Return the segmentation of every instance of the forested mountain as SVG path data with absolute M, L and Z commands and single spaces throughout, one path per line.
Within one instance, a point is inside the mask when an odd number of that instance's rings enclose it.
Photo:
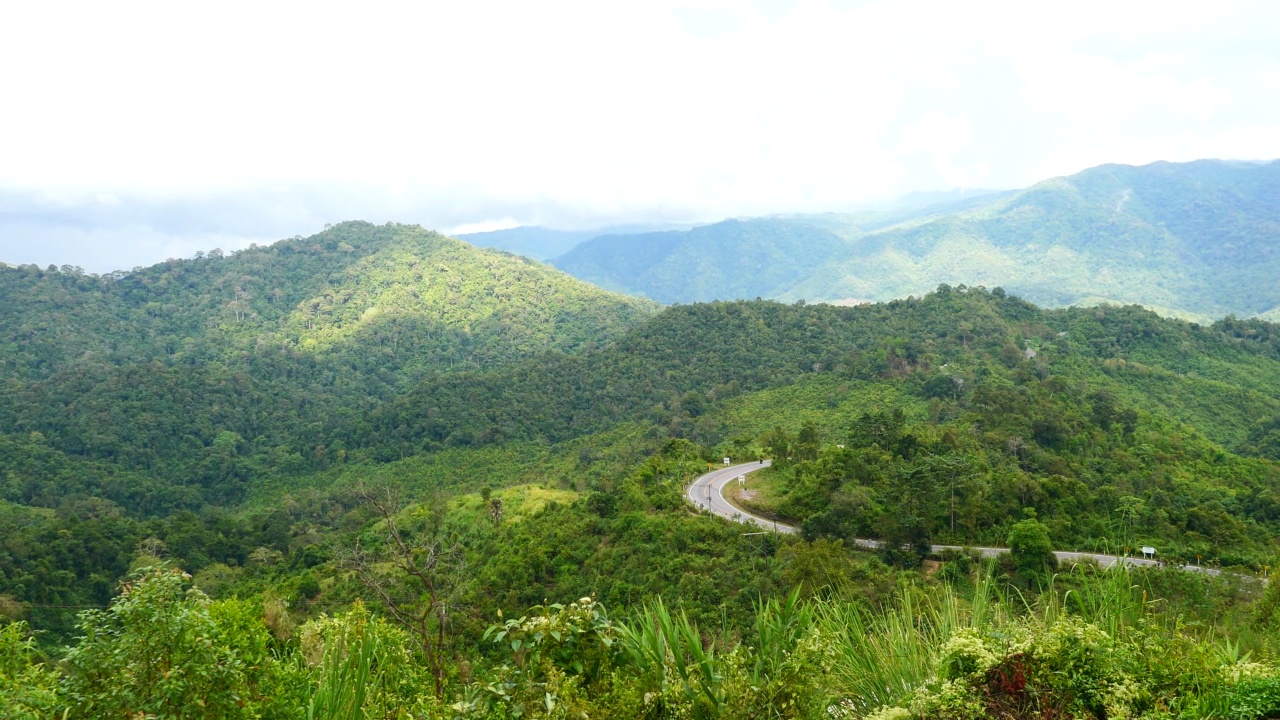
M 346 222 L 310 238 L 297 238 L 224 256 L 220 253 L 102 277 L 85 275 L 72 268 L 42 270 L 33 266 L 0 269 L 0 363 L 5 381 L 0 387 L 0 425 L 4 432 L 47 432 L 53 446 L 74 456 L 104 460 L 201 487 L 224 498 L 247 477 L 244 464 L 209 460 L 210 454 L 255 457 L 271 466 L 324 464 L 339 448 L 324 448 L 333 429 L 357 423 L 362 414 L 431 373 L 491 367 L 553 351 L 573 353 L 604 344 L 657 310 L 651 302 L 606 293 L 525 258 L 475 248 L 417 227 Z
M 1030 533 L 1044 547 L 1114 550 L 1114 543 L 1156 544 L 1166 560 L 1223 564 L 1247 575 L 1274 564 L 1280 535 L 1280 330 L 1265 321 L 1228 319 L 1208 327 L 1162 317 L 1135 306 L 1045 310 L 998 290 L 943 286 L 923 297 L 854 307 L 746 301 L 681 305 L 636 322 L 649 308 L 623 303 L 593 342 L 510 350 L 500 363 L 427 370 L 418 383 L 354 357 L 345 322 L 289 324 L 294 310 L 276 315 L 276 326 L 316 342 L 262 359 L 223 315 L 219 338 L 147 359 L 110 347 L 76 356 L 63 339 L 50 369 L 18 352 L 0 401 L 0 612 L 29 619 L 67 670 L 61 681 L 20 648 L 23 625 L 8 625 L 4 687 L 45 689 L 47 696 L 0 694 L 0 711 L 35 703 L 134 708 L 154 694 L 146 684 L 100 682 L 94 672 L 130 661 L 149 668 L 173 651 L 145 644 L 148 618 L 200 624 L 165 636 L 178 648 L 216 636 L 212 698 L 245 686 L 246 706 L 269 717 L 292 717 L 330 691 L 348 641 L 379 658 L 368 696 L 404 717 L 500 718 L 518 707 L 638 710 L 671 693 L 654 717 L 684 716 L 698 697 L 647 683 L 670 639 L 644 639 L 643 632 L 679 633 L 681 652 L 705 652 L 698 670 L 733 686 L 716 686 L 704 717 L 754 717 L 749 707 L 764 702 L 782 717 L 817 717 L 836 700 L 867 713 L 926 690 L 920 677 L 883 695 L 881 679 L 858 686 L 852 657 L 876 658 L 879 626 L 834 613 L 901 612 L 913 627 L 920 606 L 972 596 L 975 609 L 994 582 L 1049 609 L 1080 603 L 1099 624 L 1118 611 L 1142 628 L 1182 627 L 1155 613 L 1214 622 L 1229 614 L 1244 650 L 1269 659 L 1280 611 L 1249 587 L 1155 575 L 1109 580 L 1085 572 L 1045 584 L 1047 568 L 1019 544 L 1014 558 L 981 573 L 966 555 L 935 557 L 942 571 L 919 570 L 929 542 L 999 545 Z M 762 508 L 803 526 L 800 538 L 756 537 L 723 520 L 691 511 L 682 499 L 684 483 L 721 457 L 775 459 L 775 469 L 751 482 Z M 535 270 L 534 287 L 552 271 L 411 229 L 344 225 L 340 233 L 408 233 L 416 244 Z M 11 269 L 33 287 L 68 292 L 101 279 Z M 369 276 L 411 266 L 418 255 L 395 243 L 399 260 L 368 260 Z M 537 634 L 546 625 L 570 640 L 538 657 Z M 849 552 L 859 536 L 890 541 L 878 557 Z M 335 268 L 326 280 L 358 297 L 365 286 Z M 1116 590 L 1124 611 L 1075 598 Z M 918 639 L 929 658 L 940 658 L 946 635 Z M 408 611 L 426 619 L 397 631 L 388 623 Z M 179 567 L 216 603 L 188 593 Z M 1151 693 L 1186 696 L 1184 686 L 1154 684 Z M 592 666 L 611 678 L 578 686 Z M 114 335 L 101 327 L 84 342 L 106 343 Z M 848 638 L 860 626 L 876 650 Z M 485 292 L 529 297 L 500 283 Z M 186 653 L 181 668 L 206 656 Z
M 282 241 L 267 247 L 255 246 L 225 257 L 220 251 L 105 276 L 86 275 L 74 268 L 0 267 L 0 300 L 7 310 L 0 322 L 5 372 L 19 377 L 39 377 L 83 363 L 116 365 L 156 360 L 172 364 L 241 357 L 241 353 L 343 356 L 356 363 L 366 362 L 374 346 L 379 372 L 388 364 L 410 363 L 419 369 L 466 365 L 480 367 L 552 349 L 569 350 L 605 340 L 655 309 L 654 305 L 606 293 L 521 258 L 475 248 L 414 226 L 343 223 L 315 236 Z
M 879 212 L 796 216 L 731 221 L 680 232 L 591 239 L 553 262 L 562 270 L 605 287 L 648 296 L 668 303 L 757 297 L 842 303 L 887 300 L 926 293 L 941 283 L 998 286 L 1045 307 L 1135 302 L 1169 315 L 1208 320 L 1228 315 L 1277 317 L 1280 291 L 1272 280 L 1280 269 L 1280 161 L 1263 164 L 1206 160 L 1189 163 L 1158 163 L 1141 167 L 1109 165 L 1050 180 L 1018 192 L 985 192 L 920 206 L 933 196 Z
M 1148 642 L 1181 643 L 1170 667 L 1217 651 L 1214 639 L 1183 634 L 1174 618 L 1230 624 L 1233 652 L 1272 662 L 1280 600 L 1241 580 L 1193 579 L 1174 572 L 1109 578 L 1086 568 L 1057 578 L 1044 556 L 1052 547 L 1100 551 L 1152 543 L 1168 561 L 1219 564 L 1244 577 L 1275 567 L 1280 538 L 1280 329 L 1266 321 L 1229 318 L 1207 326 L 1164 318 L 1134 305 L 1045 310 L 1002 291 L 944 285 L 921 297 L 851 307 L 755 300 L 669 306 L 603 292 L 522 257 L 481 250 L 414 227 L 344 223 L 313 237 L 104 277 L 30 267 L 0 269 L 6 313 L 0 321 L 0 613 L 44 631 L 29 643 L 24 623 L 0 624 L 0 716 L 113 715 L 185 701 L 171 716 L 304 718 L 362 672 L 362 703 L 388 717 L 552 717 L 569 705 L 602 716 L 755 718 L 761 706 L 781 717 L 829 717 L 834 702 L 858 719 L 895 702 L 933 708 L 927 679 L 945 671 L 953 629 L 923 630 L 909 641 L 922 658 L 908 680 L 887 682 L 866 667 L 908 651 L 885 649 L 880 618 L 971 617 L 991 664 L 1025 662 L 1001 649 L 1008 633 L 1075 638 L 1131 626 L 1133 650 L 1104 683 L 1177 674 L 1145 672 Z M 774 468 L 752 479 L 753 507 L 801 526 L 799 538 L 760 537 L 684 503 L 684 484 L 721 458 L 774 460 Z M 1187 680 L 1149 681 L 1122 709 L 1237 688 L 1213 658 Z M 983 571 L 964 553 L 928 556 L 932 543 L 1013 545 L 1014 554 Z M 986 707 L 1010 707 L 1007 694 L 973 675 L 963 691 Z M 692 692 L 671 657 L 694 652 L 709 688 Z M 801 235 L 845 243 L 835 216 L 813 218 Z M 997 586 L 1005 595 L 1002 626 L 977 614 Z M 1053 655 L 1040 654 L 1039 683 L 1065 676 Z M 167 666 L 184 682 L 133 680 Z M 880 554 L 855 552 L 862 537 L 887 541 Z M 1025 619 L 1028 601 L 1046 613 L 1043 627 Z M 1271 665 L 1252 663 L 1247 671 L 1269 679 Z
M 802 220 L 770 219 L 729 220 L 688 230 L 628 235 L 605 235 L 585 242 L 552 263 L 572 275 L 610 289 L 646 296 L 665 303 L 769 297 L 779 294 L 845 248 L 848 242 L 835 232 Z
M 921 293 L 941 282 L 997 285 L 1044 305 L 1092 304 L 1103 301 L 1140 303 L 1166 312 L 1203 318 L 1262 315 L 1280 305 L 1280 290 L 1272 280 L 1280 269 L 1280 161 L 1265 164 L 1201 161 L 1181 164 L 1161 163 L 1139 167 L 1108 165 L 1048 181 L 974 209 L 885 229 L 860 239 L 846 256 L 837 259 L 779 297 L 817 299 L 858 298 L 883 299 Z

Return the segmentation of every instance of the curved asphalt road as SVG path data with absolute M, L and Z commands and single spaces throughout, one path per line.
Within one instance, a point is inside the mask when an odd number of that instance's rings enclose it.
M 736 482 L 736 478 L 771 465 L 770 459 L 756 462 L 734 465 L 715 470 L 699 477 L 687 490 L 687 497 L 693 504 L 714 514 L 732 520 L 755 525 L 769 531 L 784 533 L 796 533 L 796 528 L 750 514 L 730 504 L 723 494 L 724 487 L 731 482 Z
M 724 496 L 724 487 L 739 477 L 771 465 L 770 459 L 759 462 L 738 464 L 714 470 L 697 478 L 687 489 L 686 495 L 694 505 L 715 515 L 734 521 L 755 525 L 767 531 L 789 534 L 797 533 L 797 528 L 753 515 L 733 506 Z M 1060 563 L 1071 565 L 1085 560 L 1095 562 L 1101 567 L 1109 568 L 1121 563 L 1132 566 L 1158 566 L 1160 562 L 1152 559 L 1073 551 L 1054 551 Z M 1008 548 L 932 545 L 931 549 L 935 554 L 947 550 L 976 551 L 984 558 L 992 558 L 1007 552 Z M 1193 565 L 1180 565 L 1180 569 L 1191 572 L 1200 572 L 1215 576 L 1220 575 L 1220 570 Z M 861 548 L 871 550 L 881 549 L 881 542 L 869 539 L 855 539 L 854 544 Z

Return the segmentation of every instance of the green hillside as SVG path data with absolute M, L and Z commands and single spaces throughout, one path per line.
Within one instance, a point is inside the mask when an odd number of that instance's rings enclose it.
M 279 718 L 703 717 L 853 718 L 1030 717 L 1265 717 L 1280 674 L 1280 593 L 1254 580 L 1280 561 L 1280 329 L 1261 320 L 1225 319 L 1209 326 L 1164 318 L 1137 306 L 1043 309 L 1000 290 L 944 286 L 916 298 L 848 307 L 755 300 L 655 307 L 588 287 L 533 262 L 476 249 L 416 228 L 343 224 L 309 240 L 138 271 L 112 281 L 29 268 L 4 270 L 17 311 L 1 354 L 7 373 L 0 388 L 0 694 L 0 716 Z M 752 478 L 753 506 L 801 525 L 799 537 L 761 535 L 689 507 L 685 484 L 724 458 L 773 458 L 774 469 Z M 1053 568 L 1049 549 L 1114 550 L 1154 544 L 1162 559 L 1227 567 L 1222 578 L 1158 569 L 1108 574 L 1088 566 Z M 1013 553 L 984 566 L 965 553 L 929 553 L 932 544 L 1013 546 Z M 297 277 L 278 308 L 251 280 Z M 859 552 L 855 539 L 887 540 L 887 551 Z M 230 313 L 217 288 L 242 283 Z M 58 323 L 85 325 L 84 333 L 54 333 Z M 262 258 L 256 276 L 240 258 Z
M 0 420 L 4 432 L 43 433 L 52 445 L 75 455 L 112 462 L 197 486 L 223 499 L 234 496 L 256 467 L 311 469 L 344 452 L 327 440 L 387 399 L 434 373 L 491 368 L 550 352 L 575 353 L 605 344 L 657 310 L 651 302 L 606 293 L 525 258 L 475 248 L 416 227 L 345 222 L 310 238 L 289 240 L 223 257 L 220 252 L 104 278 L 28 267 L 0 269 L 0 300 L 8 310 L 0 319 L 0 355 L 5 381 L 0 387 Z M 206 463 L 219 441 L 238 461 Z
M 1260 424 L 1280 414 L 1280 348 L 1271 325 L 1224 322 L 1209 328 L 1165 319 L 1135 307 L 1045 311 L 1002 294 L 945 288 L 920 300 L 848 308 L 782 305 L 764 302 L 682 306 L 670 309 L 607 349 L 577 357 L 547 358 L 490 373 L 441 377 L 372 413 L 368 433 L 345 439 L 354 452 L 380 455 L 517 441 L 554 444 L 606 430 L 624 417 L 708 447 L 770 448 L 771 438 L 796 434 L 807 421 L 828 441 L 879 446 L 875 453 L 902 453 L 901 466 L 849 455 L 843 462 L 864 468 L 811 498 L 808 513 L 829 507 L 840 482 L 871 485 L 878 472 L 887 493 L 900 478 L 923 472 L 920 482 L 941 483 L 948 472 L 962 473 L 984 505 L 970 513 L 976 525 L 943 533 L 955 543 L 998 543 L 1009 519 L 1030 502 L 1045 520 L 1061 521 L 1056 537 L 1085 545 L 1103 539 L 1118 496 L 1160 497 L 1197 507 L 1257 507 L 1257 513 L 1214 522 L 1218 530 L 1236 526 L 1234 541 L 1200 539 L 1199 554 L 1241 551 L 1256 531 L 1262 554 L 1271 553 L 1280 530 L 1280 468 L 1271 462 L 1238 459 L 1229 451 L 1249 448 Z M 902 410 L 889 439 L 853 440 L 863 422 Z M 1186 523 L 1152 530 L 1167 543 L 1191 543 Z M 846 528 L 850 535 L 875 535 L 874 521 Z M 873 516 L 901 501 L 884 496 L 873 503 Z M 930 534 L 942 533 L 941 516 L 933 515 Z M 896 442 L 909 436 L 913 450 L 899 450 Z M 1064 493 L 1079 494 L 1064 505 Z
M 865 235 L 851 249 L 777 297 L 784 299 L 834 300 L 844 298 L 887 299 L 926 292 L 940 283 L 999 286 L 1045 306 L 1114 302 L 1143 304 L 1164 313 L 1203 319 L 1233 314 L 1244 317 L 1265 314 L 1280 305 L 1280 292 L 1271 280 L 1280 270 L 1280 161 L 1266 164 L 1201 161 L 1182 164 L 1160 163 L 1139 167 L 1108 165 L 1048 181 L 973 209 L 906 223 Z
M 925 200 L 875 212 L 817 214 L 727 221 L 687 231 L 593 238 L 553 261 L 566 272 L 610 289 L 651 297 L 665 303 L 760 298 L 845 303 L 886 300 L 924 294 L 940 284 L 1000 287 L 1045 307 L 1137 303 L 1169 316 L 1205 321 L 1227 316 L 1274 318 L 1280 311 L 1280 291 L 1272 280 L 1280 268 L 1280 162 L 1253 163 L 1206 160 L 1188 163 L 1157 163 L 1141 167 L 1109 165 L 1046 181 L 1017 192 L 981 192 L 928 205 Z
M 104 276 L 86 275 L 72 268 L 0 267 L 0 300 L 8 310 L 0 320 L 5 372 L 16 377 L 43 377 L 81 363 L 118 365 L 156 360 L 176 364 L 283 353 L 335 356 L 385 373 L 389 363 L 406 376 L 450 366 L 484 367 L 552 349 L 570 351 L 601 342 L 656 309 L 652 304 L 604 293 L 529 260 L 494 251 L 481 250 L 415 226 L 385 225 L 342 223 L 310 238 L 296 238 L 223 256 L 220 252 Z

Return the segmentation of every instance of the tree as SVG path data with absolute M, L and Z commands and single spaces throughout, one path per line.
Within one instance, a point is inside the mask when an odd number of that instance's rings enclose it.
M 761 440 L 767 452 L 774 460 L 774 464 L 780 467 L 785 466 L 791 458 L 792 448 L 792 439 L 781 426 L 775 426 L 772 430 L 766 433 Z
M 794 588 L 799 597 L 807 598 L 823 594 L 832 595 L 844 591 L 853 578 L 854 566 L 850 563 L 843 539 L 830 540 L 826 538 L 820 538 L 812 542 L 801 542 L 789 543 L 778 552 L 783 565 L 782 578 L 784 585 Z
M 495 525 L 500 525 L 504 516 L 504 506 L 501 498 L 493 496 L 491 487 L 485 485 L 481 491 L 482 504 L 487 512 L 490 519 Z
M 414 638 L 434 681 L 434 690 L 437 698 L 442 696 L 447 663 L 446 652 L 450 621 L 455 599 L 461 595 L 464 557 L 461 545 L 455 538 L 443 536 L 438 517 L 429 517 L 426 525 L 410 533 L 401 528 L 399 518 L 401 504 L 395 491 L 389 487 L 374 488 L 362 487 L 357 492 L 358 497 L 381 518 L 381 542 L 374 547 L 367 547 L 358 542 L 344 559 L 347 566 L 354 570 L 362 583 L 375 593 L 392 618 Z
M 209 600 L 200 590 L 188 589 L 189 576 L 178 569 L 149 568 L 124 588 L 124 592 L 107 611 L 87 611 L 80 617 L 81 642 L 67 654 L 67 694 L 73 717 L 92 717 L 217 718 L 248 717 L 250 710 L 237 703 L 237 694 L 248 684 L 245 663 L 225 639 L 211 614 Z
M 1057 568 L 1057 559 L 1054 554 L 1047 527 L 1037 520 L 1030 518 L 1016 523 L 1011 530 L 1007 540 L 1012 558 L 1019 574 L 1032 581 L 1042 581 Z
M 797 437 L 795 445 L 795 453 L 797 458 L 801 460 L 813 460 L 817 458 L 819 443 L 817 427 L 812 421 L 806 421 L 802 426 Z

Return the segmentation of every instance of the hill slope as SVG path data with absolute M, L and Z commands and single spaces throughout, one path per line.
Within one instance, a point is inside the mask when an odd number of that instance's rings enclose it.
M 925 294 L 940 284 L 1001 287 L 1043 306 L 1138 303 L 1168 315 L 1207 320 L 1227 315 L 1280 317 L 1280 287 L 1270 280 L 1280 274 L 1280 160 L 1266 164 L 1207 160 L 1188 163 L 1159 163 L 1138 167 L 1105 164 L 1072 176 L 1052 179 L 1021 191 L 929 196 L 880 212 L 807 215 L 735 220 L 676 232 L 594 237 L 552 262 L 564 271 L 602 286 L 671 303 L 752 298 L 830 302 L 875 301 Z
M 439 444 L 478 444 L 513 439 L 555 442 L 605 430 L 626 419 L 694 426 L 715 403 L 740 394 L 787 386 L 813 375 L 893 384 L 919 367 L 939 368 L 959 362 L 983 365 L 987 374 L 1005 374 L 1001 366 L 1015 367 L 1033 347 L 1039 351 L 1029 369 L 1111 385 L 1144 410 L 1187 423 L 1217 443 L 1233 448 L 1244 441 L 1253 423 L 1280 413 L 1280 334 L 1274 325 L 1257 321 L 1223 321 L 1210 327 L 1163 318 L 1135 306 L 1044 310 L 1002 292 L 942 290 L 922 298 L 844 308 L 821 305 L 787 305 L 766 301 L 699 304 L 670 308 L 606 348 L 574 356 L 546 356 L 489 372 L 439 376 L 381 408 L 371 419 L 370 434 L 352 443 L 380 445 L 398 435 L 427 449 Z M 700 437 L 713 443 L 723 439 L 724 428 Z
M 813 532 L 845 537 L 898 533 L 893 519 L 916 515 L 916 531 L 962 544 L 998 543 L 1025 507 L 1053 526 L 1055 537 L 1084 545 L 1107 537 L 1121 497 L 1144 503 L 1143 531 L 1166 547 L 1202 554 L 1272 553 L 1280 533 L 1280 464 L 1231 454 L 1230 448 L 1267 455 L 1280 411 L 1280 334 L 1265 322 L 1224 322 L 1209 328 L 1163 318 L 1134 306 L 1045 311 L 1001 292 L 943 290 L 920 299 L 846 308 L 754 302 L 702 304 L 671 308 L 609 348 L 575 357 L 549 357 L 492 372 L 442 376 L 373 412 L 366 433 L 345 438 L 360 455 L 393 459 L 398 453 L 521 442 L 556 444 L 607 431 L 626 420 L 718 450 L 713 456 L 818 458 L 819 445 L 844 444 L 849 451 L 784 478 L 795 494 L 788 507 L 788 517 L 816 522 Z M 955 525 L 950 521 L 947 489 L 954 487 L 957 506 Z
M 607 293 L 526 258 L 478 249 L 417 227 L 346 222 L 310 238 L 299 238 L 237 253 L 167 263 L 108 278 L 25 267 L 0 269 L 0 379 L 0 433 L 42 433 L 53 447 L 74 456 L 107 461 L 201 487 L 206 497 L 235 497 L 244 481 L 265 469 L 321 467 L 342 450 L 331 443 L 335 428 L 351 426 L 378 404 L 437 372 L 486 369 L 549 352 L 573 353 L 606 344 L 657 310 L 651 302 Z
M 1107 301 L 1144 304 L 1167 313 L 1201 318 L 1265 314 L 1280 305 L 1280 289 L 1272 280 L 1280 271 L 1280 161 L 1265 164 L 1200 161 L 1182 164 L 1160 163 L 1139 167 L 1108 165 L 1048 181 L 976 208 L 887 228 L 863 236 L 844 256 L 815 271 L 810 278 L 779 294 L 780 299 L 832 300 L 849 297 L 881 300 L 926 292 L 940 283 L 1000 286 L 1047 307 Z
M 416 371 L 453 365 L 486 366 L 552 349 L 567 351 L 605 341 L 657 309 L 652 303 L 607 293 L 521 257 L 476 248 L 415 226 L 343 223 L 309 238 L 297 238 L 224 256 L 219 252 L 104 277 L 41 270 L 34 266 L 0 267 L 0 299 L 7 311 L 0 319 L 0 350 L 7 375 L 41 377 L 81 362 L 123 364 L 157 360 L 174 363 L 280 352 L 349 355 L 357 362 L 377 354 L 377 370 L 385 372 L 387 363 Z

